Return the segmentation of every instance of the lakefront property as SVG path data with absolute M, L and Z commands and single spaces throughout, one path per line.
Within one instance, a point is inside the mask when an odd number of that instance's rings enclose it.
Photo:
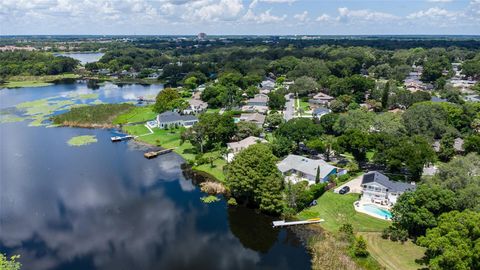
M 337 175 L 342 175 L 347 173 L 347 171 L 343 169 L 338 168 L 329 164 L 321 159 L 315 160 L 305 157 L 297 155 L 289 155 L 276 165 L 280 171 L 285 177 L 285 181 L 290 181 L 294 183 L 301 181 L 308 181 L 309 184 L 314 184 L 318 182 L 329 182 L 329 177 Z
M 480 215 L 480 40 L 479 1 L 340 1 L 276 0 L 204 0 L 114 1 L 110 0 L 0 1 L 0 270 L 125 270 L 135 269 L 290 270 L 480 270 Z
M 416 185 L 402 182 L 394 181 L 390 180 L 388 177 L 381 173 L 376 171 L 372 171 L 364 174 L 361 183 L 362 189 L 362 195 L 361 200 L 363 201 L 389 206 L 393 206 L 396 202 L 399 196 L 406 192 L 414 191 L 416 189 Z

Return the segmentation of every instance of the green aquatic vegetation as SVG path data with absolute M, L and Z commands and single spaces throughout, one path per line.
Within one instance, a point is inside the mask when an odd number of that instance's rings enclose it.
M 74 98 L 83 99 L 98 99 L 99 95 L 98 93 L 92 93 L 90 94 L 83 94 L 75 95 L 71 96 Z
M 8 123 L 21 122 L 25 120 L 25 118 L 18 116 L 10 114 L 0 114 L 0 124 L 3 123 Z
M 92 102 L 89 103 L 92 105 L 94 105 L 103 104 L 104 102 L 98 99 L 97 99 Z
M 81 136 L 72 137 L 69 141 L 66 142 L 71 146 L 81 146 L 86 145 L 97 142 L 97 138 L 95 136 L 89 135 L 83 135 Z
M 21 103 L 16 105 L 15 109 L 23 113 L 23 119 L 9 117 L 1 120 L 0 123 L 7 121 L 9 122 L 27 120 L 33 120 L 28 126 L 41 126 L 45 125 L 43 122 L 49 119 L 51 115 L 59 111 L 75 108 L 85 107 L 91 105 L 103 104 L 103 102 L 98 99 L 99 94 L 93 93 L 95 94 L 77 94 L 67 95 L 67 97 L 57 96 L 30 101 Z M 95 99 L 94 101 L 87 103 L 79 103 L 80 101 L 86 99 Z
M 207 203 L 212 203 L 220 201 L 221 200 L 217 197 L 213 195 L 208 195 L 210 196 L 205 196 L 200 198 L 202 202 Z

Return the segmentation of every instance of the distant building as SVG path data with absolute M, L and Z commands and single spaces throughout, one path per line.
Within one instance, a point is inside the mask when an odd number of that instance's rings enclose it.
M 253 113 L 257 112 L 262 114 L 266 114 L 268 111 L 268 106 L 264 106 L 250 105 L 246 105 L 241 107 L 241 111 L 244 112 L 249 113 Z
M 330 105 L 328 104 L 335 99 L 335 98 L 324 93 L 320 92 L 315 95 L 310 99 L 309 100 L 311 107 L 322 106 Z
M 362 181 L 362 196 L 361 200 L 376 203 L 387 205 L 391 205 L 395 204 L 399 196 L 405 192 L 415 190 L 417 186 L 407 183 L 395 181 L 392 181 L 386 176 L 376 171 L 372 171 L 364 174 Z
M 194 124 L 198 122 L 198 118 L 192 115 L 181 115 L 176 112 L 168 111 L 157 115 L 156 121 L 151 121 L 146 124 L 152 128 L 155 127 L 162 129 L 177 127 L 190 127 L 194 125 Z
M 480 95 L 468 95 L 464 97 L 465 102 L 466 101 L 475 102 L 480 102 Z
M 254 98 L 247 100 L 247 105 L 252 106 L 267 106 L 268 101 L 269 99 L 267 95 L 265 94 L 256 94 L 254 97 Z
M 250 122 L 255 124 L 260 127 L 262 127 L 265 121 L 266 117 L 265 115 L 258 113 L 250 113 L 246 114 L 241 114 L 240 119 L 240 121 Z
M 202 32 L 197 34 L 197 38 L 200 40 L 205 40 L 207 36 L 207 34 Z
M 331 112 L 332 111 L 327 108 L 323 107 L 318 107 L 313 110 L 312 115 L 313 117 L 319 119 L 323 116 Z
M 443 99 L 436 96 L 432 96 L 430 101 L 433 102 L 447 102 L 447 99 Z
M 184 110 L 183 109 L 183 114 L 197 114 L 202 112 L 206 110 L 208 106 L 208 103 L 198 99 L 190 99 L 189 101 L 188 99 L 189 107 Z

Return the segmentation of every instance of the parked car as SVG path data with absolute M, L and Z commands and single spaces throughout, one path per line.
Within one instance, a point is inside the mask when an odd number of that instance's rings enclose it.
M 345 186 L 343 187 L 339 190 L 339 194 L 343 194 L 341 195 L 348 193 L 350 190 L 349 186 Z

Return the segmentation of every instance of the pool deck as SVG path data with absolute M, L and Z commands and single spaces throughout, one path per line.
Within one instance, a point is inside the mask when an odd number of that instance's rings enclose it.
M 369 201 L 364 201 L 360 200 L 355 202 L 354 203 L 354 209 L 358 212 L 363 213 L 368 215 L 379 219 L 386 220 L 390 221 L 392 219 L 385 216 L 376 214 L 377 213 L 372 213 L 368 211 L 367 211 L 362 207 L 365 205 L 373 205 L 379 208 L 390 211 L 390 208 L 386 207 L 382 205 L 376 204 Z

